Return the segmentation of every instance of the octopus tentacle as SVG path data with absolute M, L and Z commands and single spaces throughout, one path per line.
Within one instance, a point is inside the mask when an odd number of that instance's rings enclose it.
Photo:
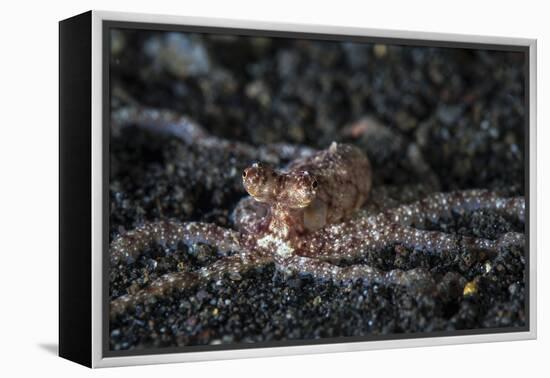
M 370 250 L 375 250 L 380 249 L 388 245 L 387 238 L 384 234 L 389 230 L 385 224 L 365 223 L 366 219 L 361 219 L 328 226 L 319 231 L 304 237 L 297 252 L 298 255 L 305 257 L 313 257 L 325 261 L 349 261 L 356 260 L 362 257 Z
M 495 256 L 501 248 L 514 245 L 523 246 L 524 238 L 522 234 L 513 232 L 502 235 L 496 240 L 449 234 L 443 232 L 422 230 L 411 227 L 413 225 L 424 225 L 427 220 L 434 222 L 455 212 L 461 214 L 478 210 L 492 210 L 500 212 L 509 217 L 516 218 L 519 222 L 524 222 L 525 214 L 525 202 L 523 197 L 504 198 L 493 192 L 482 190 L 466 190 L 447 193 L 436 193 L 416 202 L 388 210 L 377 217 L 375 222 L 379 224 L 385 218 L 391 225 L 391 232 L 387 233 L 388 243 L 399 244 L 412 248 L 420 248 L 431 253 L 454 252 L 468 250 L 478 254 L 478 259 Z
M 463 250 L 470 250 L 478 260 L 496 255 L 501 248 L 516 245 L 521 247 L 524 243 L 523 233 L 507 233 L 495 240 L 450 234 L 442 232 L 417 229 L 411 226 L 424 224 L 427 219 L 434 221 L 453 212 L 463 213 L 483 209 L 490 209 L 502 212 L 508 216 L 517 218 L 520 222 L 524 222 L 525 206 L 524 197 L 503 198 L 494 193 L 482 190 L 467 190 L 448 193 L 437 193 L 411 204 L 398 206 L 374 216 L 356 219 L 327 227 L 304 238 L 299 253 L 303 256 L 315 257 L 327 261 L 354 260 L 360 259 L 369 251 L 395 245 L 402 245 L 409 248 L 421 249 L 428 253 L 459 252 Z
M 132 294 L 128 293 L 112 300 L 110 303 L 110 315 L 112 319 L 117 315 L 121 314 L 141 303 L 146 303 L 152 299 L 165 296 L 172 290 L 177 288 L 181 289 L 190 288 L 194 285 L 199 283 L 199 279 L 200 275 L 195 272 L 180 272 L 176 273 L 170 273 L 166 274 L 154 281 L 147 287 Z
M 397 224 L 377 224 L 358 232 L 357 226 L 349 224 L 332 227 L 321 234 L 313 236 L 303 243 L 303 248 L 298 251 L 298 255 L 306 257 L 313 257 L 320 260 L 333 262 L 358 260 L 364 257 L 370 251 L 398 245 L 413 249 L 419 249 L 426 253 L 438 254 L 447 253 L 458 253 L 462 251 L 470 251 L 473 261 L 479 261 L 496 256 L 502 248 L 514 246 L 522 247 L 524 243 L 524 234 L 513 232 L 505 233 L 495 240 L 443 233 L 438 231 L 427 231 Z
M 253 268 L 261 268 L 274 260 L 269 255 L 257 250 L 247 250 L 231 256 L 225 257 L 217 261 L 210 266 L 201 268 L 199 272 L 202 278 L 210 280 L 217 280 L 221 279 L 226 275 L 233 280 L 240 280 L 242 274 Z
M 422 225 L 427 220 L 435 221 L 445 216 L 451 215 L 452 212 L 461 213 L 470 212 L 481 209 L 498 211 L 510 217 L 517 218 L 520 222 L 524 222 L 525 214 L 525 201 L 523 197 L 518 197 L 504 198 L 493 192 L 485 190 L 465 190 L 446 193 L 436 193 L 409 205 L 404 205 L 385 212 L 379 215 L 388 219 L 392 222 L 407 226 L 414 225 Z
M 197 271 L 188 271 L 168 273 L 155 280 L 147 287 L 135 293 L 131 293 L 123 295 L 111 301 L 110 306 L 110 315 L 112 318 L 123 313 L 141 303 L 146 303 L 151 300 L 169 295 L 174 290 L 180 290 L 189 289 L 197 286 L 204 285 L 213 280 L 219 280 L 227 276 L 233 280 L 241 280 L 241 274 L 254 268 L 260 268 L 272 262 L 272 259 L 261 253 L 253 253 L 241 252 L 241 253 L 222 258 L 211 265 L 202 268 Z
M 426 270 L 419 268 L 406 271 L 396 269 L 389 271 L 383 271 L 367 265 L 358 264 L 349 266 L 340 266 L 313 258 L 301 256 L 292 256 L 282 259 L 276 257 L 276 267 L 280 270 L 286 273 L 290 273 L 310 275 L 319 280 L 331 281 L 337 284 L 347 283 L 362 280 L 364 284 L 394 285 L 413 287 L 434 287 L 435 283 L 431 275 Z
M 216 246 L 219 252 L 238 251 L 242 250 L 241 242 L 243 237 L 237 232 L 212 224 L 197 222 L 180 223 L 180 222 L 167 220 L 143 224 L 135 229 L 127 232 L 119 236 L 111 242 L 110 249 L 110 260 L 113 265 L 126 261 L 131 261 L 138 257 L 143 251 L 153 243 L 160 243 L 169 246 L 175 246 L 181 242 L 189 246 L 198 243 L 203 243 Z
M 457 253 L 461 251 L 470 251 L 474 260 L 479 261 L 496 256 L 501 248 L 513 246 L 524 246 L 524 239 L 522 234 L 513 232 L 505 233 L 495 240 L 459 235 L 449 234 L 437 231 L 430 231 L 415 229 L 411 227 L 398 225 L 394 225 L 392 232 L 388 234 L 387 243 L 395 245 L 399 244 L 412 249 L 420 249 L 427 253 L 434 253 L 439 254 L 447 252 L 453 253 Z

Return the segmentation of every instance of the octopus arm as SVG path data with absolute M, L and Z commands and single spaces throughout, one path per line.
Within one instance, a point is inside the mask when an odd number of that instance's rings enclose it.
M 301 256 L 292 256 L 284 259 L 276 259 L 276 265 L 279 270 L 287 274 L 299 274 L 312 276 L 314 279 L 324 281 L 331 281 L 338 284 L 354 282 L 360 280 L 367 285 L 377 284 L 382 286 L 393 285 L 397 285 L 409 287 L 434 287 L 435 284 L 431 275 L 423 269 L 413 269 L 406 271 L 398 269 L 387 271 L 382 271 L 367 265 L 338 266 L 328 262 L 312 258 Z
M 468 251 L 469 256 L 472 260 L 469 265 L 474 262 L 478 261 L 482 261 L 488 258 L 496 256 L 502 248 L 506 248 L 514 246 L 524 247 L 524 234 L 513 232 L 505 233 L 495 240 L 451 234 L 435 231 L 418 230 L 408 226 L 394 225 L 391 232 L 387 234 L 386 242 L 390 245 L 402 245 L 409 248 L 421 250 L 427 253 L 434 253 L 438 254 L 447 253 L 458 253 Z
M 179 243 L 183 243 L 189 247 L 197 243 L 203 243 L 215 246 L 219 252 L 238 251 L 242 249 L 240 243 L 241 235 L 234 231 L 212 224 L 197 222 L 182 223 L 175 221 L 157 221 L 159 222 L 146 223 L 138 227 L 119 236 L 111 242 L 110 249 L 110 260 L 113 265 L 121 262 L 125 262 L 134 260 L 153 243 L 157 243 L 164 244 L 168 246 L 175 246 Z
M 482 190 L 465 190 L 446 193 L 436 193 L 409 205 L 404 205 L 387 211 L 380 216 L 388 218 L 391 221 L 405 226 L 416 225 L 423 225 L 427 220 L 436 221 L 441 218 L 451 215 L 453 212 L 461 214 L 478 210 L 494 210 L 502 213 L 507 216 L 518 220 L 524 223 L 525 215 L 525 201 L 523 197 L 514 197 L 508 198 L 502 197 L 493 192 Z
M 381 249 L 388 244 L 388 237 L 384 234 L 390 230 L 383 224 L 369 223 L 369 219 L 357 219 L 334 225 L 328 226 L 320 230 L 305 237 L 297 250 L 297 254 L 301 256 L 314 258 L 325 261 L 337 262 L 340 261 L 352 261 L 357 260 L 365 256 L 368 251 Z
M 421 250 L 427 253 L 459 253 L 463 251 L 470 251 L 473 258 L 479 260 L 494 256 L 504 247 L 517 246 L 522 247 L 524 243 L 524 234 L 512 232 L 501 235 L 497 240 L 457 235 L 436 231 L 430 231 L 415 228 L 411 225 L 425 224 L 426 219 L 435 220 L 455 212 L 462 213 L 479 209 L 493 209 L 504 213 L 521 221 L 524 219 L 524 201 L 523 197 L 503 198 L 486 191 L 464 191 L 431 195 L 424 199 L 408 205 L 402 205 L 370 217 L 352 219 L 344 223 L 328 226 L 308 236 L 301 244 L 297 254 L 306 257 L 311 257 L 326 261 L 351 261 L 361 259 L 370 251 L 398 245 Z
M 523 233 L 509 232 L 504 234 L 495 240 L 450 234 L 442 232 L 422 230 L 398 224 L 370 224 L 366 221 L 361 223 L 365 228 L 347 223 L 345 226 L 333 227 L 339 230 L 336 234 L 345 236 L 335 236 L 325 233 L 313 237 L 307 246 L 298 251 L 300 256 L 311 257 L 324 261 L 336 262 L 341 261 L 355 261 L 365 257 L 369 251 L 400 245 L 408 248 L 421 250 L 426 253 L 438 254 L 447 253 L 458 253 L 469 250 L 472 261 L 482 261 L 487 258 L 496 256 L 501 249 L 514 246 L 524 247 L 525 239 Z
M 199 283 L 200 275 L 195 272 L 179 272 L 175 273 L 169 273 L 164 275 L 151 283 L 151 285 L 132 294 L 129 293 L 118 297 L 112 300 L 110 304 L 110 314 L 111 318 L 115 318 L 116 316 L 124 313 L 130 309 L 141 303 L 145 303 L 156 298 L 168 295 L 172 290 L 177 289 L 183 290 L 187 288 L 190 288 Z
M 113 318 L 125 312 L 139 304 L 148 302 L 156 298 L 165 297 L 175 290 L 181 290 L 190 289 L 197 286 L 204 285 L 213 280 L 220 280 L 227 276 L 231 280 L 240 280 L 242 274 L 254 268 L 260 268 L 266 265 L 273 260 L 261 254 L 241 252 L 237 254 L 224 257 L 212 264 L 208 266 L 192 272 L 187 271 L 168 273 L 157 279 L 149 286 L 135 293 L 123 295 L 111 301 L 110 306 L 110 316 Z

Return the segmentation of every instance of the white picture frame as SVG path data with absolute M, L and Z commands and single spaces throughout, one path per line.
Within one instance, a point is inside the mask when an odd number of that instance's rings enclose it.
M 91 202 L 91 353 L 89 367 L 106 367 L 258 357 L 399 348 L 535 339 L 537 335 L 536 310 L 537 239 L 536 234 L 537 206 L 536 95 L 536 80 L 537 43 L 535 39 L 508 38 L 484 36 L 374 29 L 302 24 L 269 23 L 253 21 L 115 12 L 91 11 Z M 104 236 L 104 191 L 103 148 L 106 139 L 103 133 L 104 112 L 103 59 L 104 22 L 110 21 L 171 25 L 180 25 L 321 34 L 429 41 L 447 43 L 484 44 L 506 46 L 522 46 L 528 49 L 529 59 L 528 127 L 529 145 L 528 165 L 529 173 L 528 199 L 529 249 L 529 326 L 527 331 L 498 333 L 476 333 L 461 335 L 434 337 L 397 338 L 390 340 L 258 348 L 253 348 L 177 353 L 158 353 L 127 356 L 108 356 L 104 355 L 105 333 L 103 270 Z

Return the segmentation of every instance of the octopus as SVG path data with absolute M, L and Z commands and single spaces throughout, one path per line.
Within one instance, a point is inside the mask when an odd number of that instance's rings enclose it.
M 212 223 L 198 222 L 183 222 L 172 219 L 147 222 L 132 230 L 123 232 L 112 240 L 109 250 L 110 266 L 132 263 L 154 243 L 174 247 L 182 243 L 190 248 L 199 243 L 211 245 L 223 256 L 212 264 L 193 271 L 170 272 L 154 280 L 146 287 L 114 298 L 109 305 L 112 318 L 136 306 L 170 294 L 175 290 L 188 289 L 226 278 L 237 279 L 248 271 L 272 264 L 285 275 L 295 274 L 311 276 L 315 280 L 328 281 L 341 285 L 360 280 L 365 284 L 392 285 L 421 288 L 433 280 L 429 272 L 422 268 L 384 271 L 360 262 L 371 251 L 391 247 L 411 248 L 427 254 L 441 255 L 458 254 L 468 250 L 470 263 L 493 259 L 502 249 L 513 246 L 524 247 L 524 233 L 508 232 L 493 240 L 429 230 L 429 224 L 450 216 L 480 210 L 495 211 L 520 223 L 525 223 L 525 202 L 523 197 L 504 197 L 488 190 L 476 189 L 433 193 L 402 203 L 388 199 L 387 188 L 373 188 L 373 173 L 368 157 L 358 148 L 350 144 L 334 142 L 325 149 L 320 151 L 288 145 L 266 146 L 259 148 L 210 136 L 190 120 L 172 114 L 133 108 L 114 113 L 112 123 L 114 131 L 129 124 L 171 134 L 190 143 L 199 143 L 206 147 L 239 149 L 251 157 L 264 159 L 251 165 L 242 172 L 242 183 L 248 195 L 238 203 L 232 214 L 233 228 L 225 228 Z M 292 161 L 280 168 L 272 164 L 281 162 L 281 156 Z

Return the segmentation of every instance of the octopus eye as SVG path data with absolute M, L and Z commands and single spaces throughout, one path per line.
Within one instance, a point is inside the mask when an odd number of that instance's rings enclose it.
M 246 178 L 247 174 L 246 169 L 244 172 L 243 170 L 242 177 L 245 178 Z
M 311 185 L 312 188 L 315 189 L 318 187 L 318 183 L 317 180 L 314 180 Z

